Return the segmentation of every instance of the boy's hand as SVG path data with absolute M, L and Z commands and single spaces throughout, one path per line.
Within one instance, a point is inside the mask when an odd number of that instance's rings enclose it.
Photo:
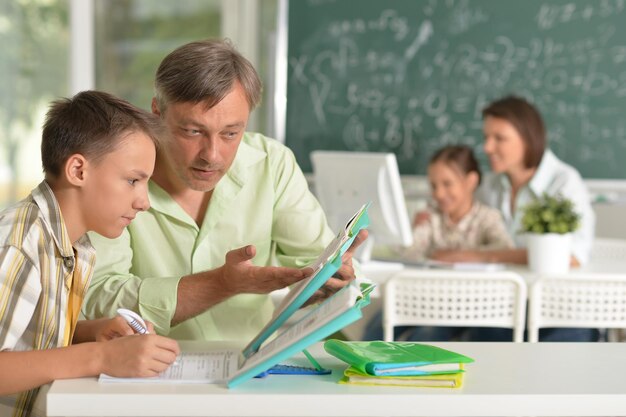
M 97 330 L 95 337 L 95 340 L 99 342 L 111 340 L 119 337 L 132 335 L 135 333 L 126 320 L 120 316 L 118 316 L 104 320 Z M 154 333 L 154 328 L 151 322 L 146 322 L 149 333 Z
M 100 344 L 102 361 L 101 372 L 116 377 L 151 377 L 156 376 L 167 369 L 176 359 L 180 352 L 178 344 L 176 340 L 153 334 L 113 338 Z

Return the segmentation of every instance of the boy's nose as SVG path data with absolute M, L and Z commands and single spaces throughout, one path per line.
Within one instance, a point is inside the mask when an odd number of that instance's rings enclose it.
M 136 199 L 134 205 L 133 205 L 136 210 L 143 211 L 147 211 L 150 207 L 150 203 L 149 198 L 147 192 L 144 192 L 140 197 Z

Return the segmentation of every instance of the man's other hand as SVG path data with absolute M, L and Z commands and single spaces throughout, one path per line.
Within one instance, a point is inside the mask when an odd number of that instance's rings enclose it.
M 353 264 L 353 260 L 354 254 L 358 248 L 368 237 L 368 232 L 366 229 L 362 229 L 357 235 L 350 246 L 342 256 L 342 263 L 340 267 L 332 277 L 318 290 L 314 294 L 307 302 L 306 305 L 317 303 L 329 297 L 347 285 L 353 280 L 355 279 L 355 272 Z

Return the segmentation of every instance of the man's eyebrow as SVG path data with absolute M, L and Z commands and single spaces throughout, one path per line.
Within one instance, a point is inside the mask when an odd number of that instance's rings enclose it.
M 230 124 L 229 124 L 224 127 L 226 128 L 240 128 L 245 126 L 245 123 L 243 122 L 238 122 Z
M 180 118 L 178 122 L 179 125 L 191 125 L 202 126 L 202 123 L 192 119 L 186 118 Z

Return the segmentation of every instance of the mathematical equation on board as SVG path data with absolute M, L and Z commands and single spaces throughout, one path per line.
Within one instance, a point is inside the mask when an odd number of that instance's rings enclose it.
M 589 2 L 556 2 L 537 3 L 528 20 L 503 25 L 502 20 L 511 17 L 500 10 L 488 10 L 485 2 L 457 1 L 427 1 L 414 15 L 381 4 L 380 10 L 368 17 L 331 18 L 308 38 L 304 46 L 288 57 L 290 98 L 309 107 L 317 137 L 329 134 L 345 149 L 359 151 L 391 151 L 396 153 L 400 166 L 427 156 L 441 146 L 451 143 L 469 143 L 481 154 L 482 132 L 481 110 L 492 100 L 508 93 L 522 95 L 537 105 L 546 119 L 550 146 L 560 155 L 574 153 L 578 164 L 602 162 L 612 169 L 620 169 L 615 154 L 616 147 L 626 150 L 626 88 L 626 31 L 615 22 L 626 21 L 625 1 L 606 1 Z M 309 4 L 322 7 L 334 2 L 316 1 Z

